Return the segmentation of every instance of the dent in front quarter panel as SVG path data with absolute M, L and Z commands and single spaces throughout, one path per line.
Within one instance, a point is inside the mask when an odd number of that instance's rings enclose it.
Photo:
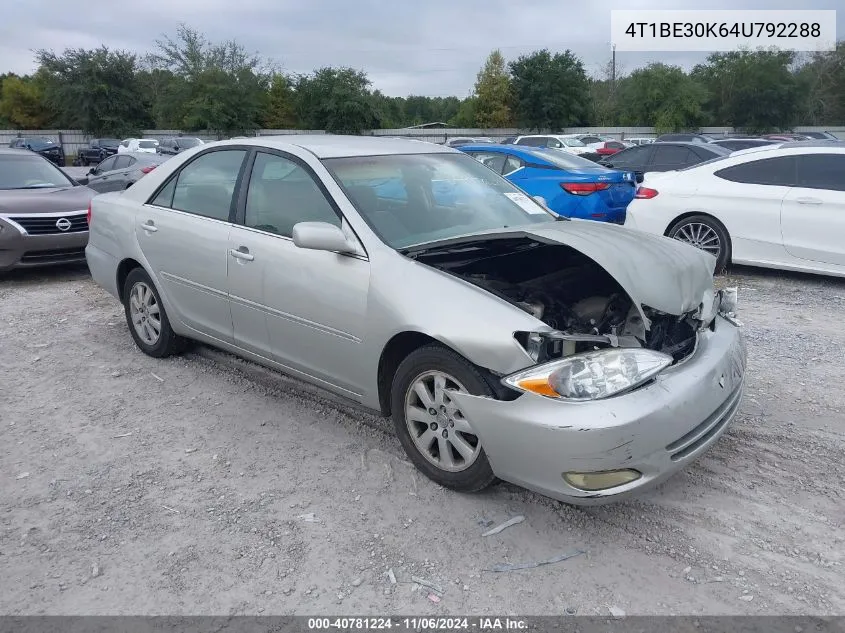
M 379 358 L 387 342 L 399 332 L 414 331 L 428 335 L 450 347 L 476 365 L 502 375 L 530 366 L 533 362 L 512 337 L 517 330 L 546 330 L 550 328 L 532 316 L 479 288 L 448 274 L 407 258 L 397 253 L 380 251 L 372 260 L 370 292 L 368 296 L 366 349 L 363 367 L 369 383 L 364 404 L 378 409 L 377 375 Z

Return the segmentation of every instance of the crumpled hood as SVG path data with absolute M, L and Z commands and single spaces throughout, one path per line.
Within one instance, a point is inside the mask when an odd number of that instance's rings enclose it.
M 592 259 L 611 274 L 637 305 L 650 307 L 669 314 L 680 315 L 696 309 L 708 297 L 712 298 L 713 276 L 716 259 L 705 252 L 676 240 L 604 223 L 572 220 L 519 228 L 522 232 L 545 242 L 554 242 L 570 246 Z
M 483 231 L 430 243 L 426 247 L 438 246 L 442 247 L 479 240 L 508 238 L 523 236 L 547 243 L 555 243 L 569 246 L 593 260 L 611 275 L 628 294 L 648 325 L 648 320 L 641 308 L 646 306 L 668 314 L 681 315 L 697 309 L 703 302 L 708 308 L 714 298 L 713 277 L 716 259 L 708 253 L 673 239 L 645 233 L 622 226 L 585 220 L 569 220 Z

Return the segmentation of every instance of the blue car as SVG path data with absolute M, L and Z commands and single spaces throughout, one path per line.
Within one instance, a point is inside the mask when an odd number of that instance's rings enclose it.
M 591 161 L 559 150 L 509 145 L 480 144 L 459 146 L 460 150 L 472 156 L 506 178 L 531 196 L 542 196 L 554 213 L 568 217 L 624 224 L 626 207 L 634 196 L 637 183 L 634 173 L 609 169 Z

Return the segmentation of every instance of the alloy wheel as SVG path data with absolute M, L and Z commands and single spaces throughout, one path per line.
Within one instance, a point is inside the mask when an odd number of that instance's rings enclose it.
M 721 241 L 716 231 L 711 227 L 704 223 L 693 222 L 684 224 L 677 229 L 674 235 L 674 239 L 684 242 L 707 252 L 717 257 L 719 256 L 722 248 Z
M 469 393 L 454 377 L 440 371 L 426 371 L 415 378 L 410 384 L 405 396 L 405 419 L 410 436 L 416 448 L 424 458 L 439 469 L 449 472 L 460 472 L 472 466 L 481 452 L 481 442 L 458 407 L 452 400 L 450 394 L 455 392 Z
M 136 332 L 143 342 L 151 346 L 157 343 L 161 334 L 161 326 L 160 309 L 152 290 L 145 282 L 138 282 L 133 285 L 130 293 L 129 304 L 130 318 Z

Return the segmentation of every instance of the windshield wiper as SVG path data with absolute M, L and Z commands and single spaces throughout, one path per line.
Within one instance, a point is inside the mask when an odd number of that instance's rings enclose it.
M 10 189 L 21 190 L 34 189 L 59 187 L 63 185 L 60 185 L 52 183 L 39 183 L 41 184 L 26 185 L 28 186 L 10 188 Z

